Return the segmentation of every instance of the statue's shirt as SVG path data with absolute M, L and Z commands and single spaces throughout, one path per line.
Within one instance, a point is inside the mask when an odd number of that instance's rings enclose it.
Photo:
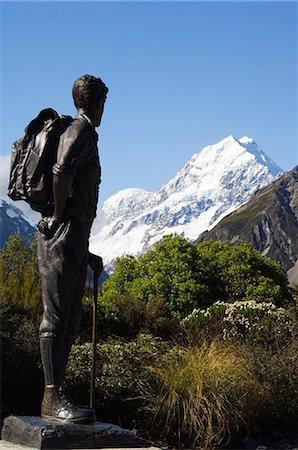
M 99 188 L 101 173 L 97 144 L 98 136 L 92 123 L 85 114 L 78 112 L 75 119 L 61 136 L 57 154 L 57 161 L 53 168 L 53 173 L 60 177 L 67 177 L 71 186 L 71 190 L 66 203 L 64 217 L 74 217 L 80 220 L 87 221 L 93 221 L 96 215 Z

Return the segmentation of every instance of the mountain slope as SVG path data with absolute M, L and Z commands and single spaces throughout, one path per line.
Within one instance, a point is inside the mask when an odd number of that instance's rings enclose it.
M 5 201 L 0 199 L 0 249 L 4 246 L 9 236 L 14 233 L 20 234 L 24 239 L 24 241 L 28 244 L 30 243 L 33 235 L 36 231 L 36 227 L 34 227 L 24 215 L 22 211 L 18 208 L 11 204 Z
M 270 185 L 259 191 L 252 197 L 250 201 L 226 217 L 212 229 L 199 236 L 199 240 L 214 239 L 219 239 L 225 242 L 236 243 L 243 241 L 249 242 L 260 252 L 279 261 L 284 269 L 287 270 L 295 263 L 298 258 L 298 165 L 294 169 L 284 174 Z
M 282 172 L 274 163 L 257 145 L 253 139 L 246 137 L 237 140 L 232 135 L 215 144 L 204 148 L 199 152 L 193 155 L 171 180 L 165 184 L 156 192 L 147 192 L 141 189 L 127 189 L 119 192 L 108 199 L 103 205 L 94 224 L 90 242 L 91 251 L 100 254 L 103 258 L 107 269 L 111 269 L 111 264 L 116 257 L 124 253 L 137 254 L 144 252 L 155 242 L 160 240 L 165 234 L 177 233 L 193 240 L 202 232 L 212 226 L 226 215 L 237 208 L 248 200 L 256 190 L 271 183 Z

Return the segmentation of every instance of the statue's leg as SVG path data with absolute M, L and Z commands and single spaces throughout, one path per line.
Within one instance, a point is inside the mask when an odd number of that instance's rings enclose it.
M 88 225 L 82 223 L 78 231 L 81 236 L 85 235 L 86 239 L 86 253 L 82 258 L 81 265 L 78 278 L 75 285 L 75 289 L 71 306 L 71 312 L 67 328 L 63 342 L 63 360 L 62 369 L 63 377 L 64 395 L 69 398 L 65 381 L 65 374 L 70 351 L 73 343 L 79 332 L 79 328 L 81 321 L 82 304 L 82 300 L 84 293 L 86 281 L 88 258 L 88 241 L 90 229 Z M 81 406 L 80 404 L 79 408 L 89 409 L 94 415 L 95 420 L 95 414 L 93 410 L 86 406 Z
M 87 268 L 88 253 L 82 261 L 80 272 L 75 288 L 75 293 L 72 301 L 70 318 L 64 340 L 63 341 L 63 359 L 62 370 L 63 376 L 64 394 L 68 399 L 69 397 L 65 380 L 65 374 L 70 351 L 73 343 L 78 335 L 81 318 L 82 304 L 82 300 L 85 288 Z M 89 409 L 87 406 L 80 406 L 80 407 Z M 92 412 L 94 411 L 90 409 Z M 95 419 L 95 413 L 94 416 Z
M 65 377 L 65 373 L 67 365 L 69 354 L 73 343 L 77 337 L 79 332 L 79 327 L 81 322 L 82 300 L 84 294 L 85 288 L 88 259 L 88 249 L 90 230 L 90 224 L 87 223 L 75 222 L 73 229 L 73 234 L 77 236 L 76 242 L 80 241 L 80 261 L 78 273 L 75 281 L 73 284 L 74 289 L 73 292 L 71 304 L 71 309 L 67 326 L 64 337 L 63 352 L 63 367 L 62 365 L 63 380 Z
M 62 380 L 63 344 L 63 339 L 59 336 L 47 336 L 43 333 L 40 337 L 40 349 L 43 369 L 45 382 L 45 386 L 62 385 Z
M 60 393 L 63 380 L 64 350 L 64 339 L 70 318 L 72 301 L 74 296 L 75 287 L 80 271 L 82 252 L 82 244 L 75 238 L 74 228 L 70 220 L 60 225 L 52 239 L 46 239 L 40 232 L 38 236 L 38 261 L 42 284 L 42 294 L 44 310 L 43 317 L 40 327 L 40 344 L 45 381 L 45 393 L 42 405 L 42 416 L 77 422 L 89 422 L 93 420 L 93 416 L 89 413 L 73 404 Z
M 62 348 L 63 348 L 62 353 L 62 381 L 64 384 L 65 380 L 65 376 L 68 360 L 72 345 L 73 345 L 74 341 L 74 339 L 66 337 L 63 339 Z
M 43 317 L 40 326 L 40 348 L 45 380 L 45 385 L 60 385 L 62 381 L 62 364 L 63 358 L 62 354 L 63 348 L 62 342 L 67 324 L 70 310 L 70 299 L 71 293 L 67 287 L 67 274 L 64 270 L 65 262 L 65 256 L 63 250 L 63 232 L 67 231 L 65 224 L 59 228 L 52 239 L 47 239 L 40 233 L 38 233 L 38 244 L 37 249 L 39 270 L 42 284 Z

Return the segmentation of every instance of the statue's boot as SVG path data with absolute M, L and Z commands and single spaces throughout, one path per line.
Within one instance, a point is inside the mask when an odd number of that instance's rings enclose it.
M 74 403 L 69 394 L 67 386 L 65 382 L 65 374 L 68 360 L 73 341 L 71 338 L 64 338 L 62 341 L 62 383 L 59 387 L 59 393 L 66 398 L 66 400 L 71 402 Z M 88 410 L 92 415 L 93 413 L 94 420 L 96 420 L 96 416 L 94 410 L 88 406 L 76 404 L 76 406 L 82 409 Z
M 63 386 L 64 373 L 66 365 L 64 362 L 64 340 L 59 336 L 40 336 L 40 344 L 42 361 L 45 380 L 45 390 L 41 408 L 41 417 L 62 420 L 66 420 L 77 423 L 87 423 L 95 421 L 95 415 L 93 410 L 89 408 L 81 408 L 73 402 L 69 396 L 65 394 L 65 390 Z M 69 350 L 67 352 L 67 357 L 71 346 L 69 346 Z
M 76 405 L 69 399 L 69 400 L 63 395 L 59 391 L 59 386 L 46 386 L 45 388 L 44 395 L 41 407 L 41 416 L 46 419 L 52 419 L 71 422 L 76 423 L 89 423 L 93 422 L 95 418 L 94 413 L 91 409 L 80 408 Z
M 64 382 L 62 385 L 58 387 L 59 393 L 65 400 L 73 404 L 80 409 L 82 409 L 89 413 L 91 417 L 92 415 L 93 417 L 93 421 L 97 420 L 96 419 L 95 411 L 91 408 L 88 406 L 78 404 L 73 401 L 68 391 L 67 385 Z

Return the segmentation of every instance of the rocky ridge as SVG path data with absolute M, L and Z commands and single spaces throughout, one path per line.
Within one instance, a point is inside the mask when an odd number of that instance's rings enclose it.
M 285 173 L 278 179 L 268 186 L 256 192 L 254 196 L 244 205 L 224 218 L 212 229 L 203 233 L 199 237 L 199 241 L 209 239 L 219 239 L 227 243 L 239 243 L 245 241 L 250 243 L 259 251 L 264 255 L 275 259 L 279 261 L 285 271 L 294 265 L 298 258 L 298 165 L 294 169 Z

